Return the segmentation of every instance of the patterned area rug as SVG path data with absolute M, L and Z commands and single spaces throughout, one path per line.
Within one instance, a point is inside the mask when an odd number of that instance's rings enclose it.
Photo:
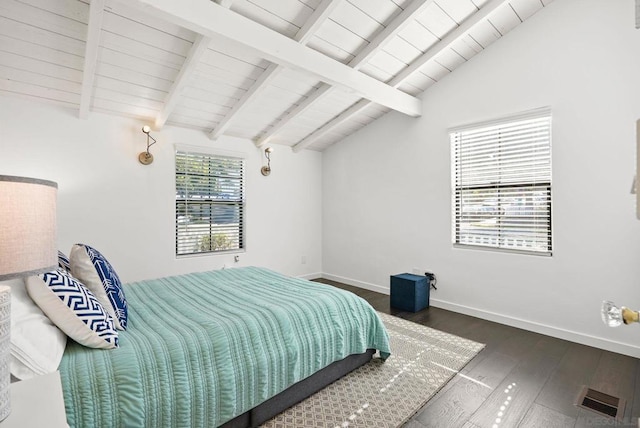
M 376 358 L 267 422 L 262 427 L 266 428 L 339 427 L 396 428 L 406 422 L 440 389 L 477 354 L 483 349 L 484 345 L 389 315 L 379 313 L 390 335 L 392 355 L 385 363 Z

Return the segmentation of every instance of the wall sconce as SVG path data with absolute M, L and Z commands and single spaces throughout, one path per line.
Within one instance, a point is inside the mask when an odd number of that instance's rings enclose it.
M 274 151 L 273 147 L 268 147 L 264 150 L 268 163 L 268 165 L 261 168 L 261 172 L 263 176 L 267 176 L 270 175 L 271 171 L 270 164 L 270 154 Z
M 138 158 L 139 162 L 145 165 L 150 165 L 153 161 L 153 155 L 149 151 L 150 146 L 156 143 L 156 141 L 150 134 L 150 126 L 146 125 L 142 127 L 142 132 L 147 135 L 147 147 L 146 151 L 139 154 Z M 150 141 L 151 140 L 154 142 L 150 143 Z

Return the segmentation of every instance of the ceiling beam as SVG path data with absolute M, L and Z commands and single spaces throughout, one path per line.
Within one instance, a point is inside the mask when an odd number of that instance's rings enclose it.
M 448 48 L 457 40 L 467 35 L 473 27 L 482 21 L 489 18 L 498 8 L 509 3 L 509 0 L 492 0 L 487 3 L 477 12 L 466 20 L 458 27 L 433 46 L 404 69 L 389 82 L 390 86 L 397 87 L 426 64 L 428 62 Z
M 359 113 L 372 104 L 371 102 L 365 99 L 361 99 L 350 107 L 321 127 L 317 129 L 302 140 L 293 147 L 293 152 L 298 152 L 307 147 L 332 129 L 340 125 Z
M 163 107 L 156 118 L 155 123 L 156 130 L 162 128 L 165 124 L 169 116 L 173 111 L 177 105 L 181 95 L 188 82 L 191 75 L 192 75 L 201 59 L 206 52 L 211 41 L 210 38 L 197 34 L 192 46 L 188 54 L 178 75 L 174 81 L 164 101 Z
M 98 56 L 100 36 L 104 11 L 105 0 L 92 0 L 90 4 L 86 43 L 84 60 L 83 75 L 79 108 L 79 117 L 87 120 L 90 108 Z
M 209 134 L 209 137 L 214 140 L 221 136 L 228 128 L 232 123 L 233 119 L 238 117 L 239 114 L 246 109 L 255 98 L 264 91 L 269 84 L 276 76 L 279 66 L 272 63 L 265 69 L 254 83 L 241 97 L 213 129 Z
M 271 63 L 251 87 L 240 99 L 213 129 L 209 135 L 211 139 L 216 139 L 226 131 L 226 130 L 245 108 L 262 93 L 265 88 L 270 84 L 284 67 Z M 324 22 L 339 3 L 339 0 L 323 0 L 305 24 L 299 30 L 293 38 L 302 45 L 305 45 L 320 25 Z
M 348 65 L 357 70 L 363 66 L 391 40 L 399 34 L 403 29 L 424 12 L 432 4 L 434 0 L 414 0 L 399 14 L 375 37 L 371 43 L 370 43 L 351 60 Z
M 396 88 L 421 68 L 429 61 L 450 47 L 456 41 L 460 38 L 466 36 L 474 26 L 488 18 L 499 8 L 504 5 L 509 3 L 509 0 L 491 0 L 477 12 L 464 21 L 462 24 L 448 34 L 404 69 L 389 82 L 390 86 Z M 372 103 L 366 100 L 361 100 L 309 135 L 292 147 L 294 152 L 298 152 L 307 147 L 322 136 L 329 132 L 334 128 L 357 114 Z M 354 107 L 359 105 L 359 109 Z
M 423 13 L 434 0 L 416 0 L 411 3 L 400 13 L 360 52 L 347 64 L 356 70 L 358 70 L 365 64 L 393 38 L 418 16 Z M 307 110 L 310 106 L 330 92 L 331 86 L 322 83 L 319 88 L 298 105 L 295 109 L 291 111 L 257 140 L 256 145 L 260 147 L 266 144 L 292 120 L 300 114 Z
M 144 12 L 211 38 L 220 36 L 244 45 L 257 52 L 262 57 L 271 62 L 305 72 L 326 83 L 340 87 L 349 92 L 389 108 L 414 117 L 421 116 L 422 104 L 421 100 L 330 58 L 319 52 L 300 44 L 294 40 L 227 9 L 213 2 L 205 0 L 183 0 L 179 2 L 172 0 L 135 0 L 126 2 Z
M 323 0 L 317 7 L 309 18 L 299 30 L 294 37 L 294 40 L 298 41 L 301 45 L 306 45 L 322 24 L 328 19 L 330 15 L 341 2 L 343 0 Z
M 197 34 L 192 46 L 188 54 L 178 75 L 172 85 L 164 101 L 162 110 L 156 118 L 155 123 L 156 130 L 162 128 L 177 105 L 179 99 L 186 85 L 208 47 L 211 42 L 210 38 Z M 231 7 L 233 0 L 214 0 L 219 4 L 227 9 Z
M 271 127 L 268 131 L 264 133 L 257 139 L 255 143 L 257 147 L 262 147 L 270 141 L 289 123 L 296 117 L 304 112 L 313 104 L 318 100 L 323 97 L 332 89 L 332 87 L 323 83 L 319 88 L 312 93 L 292 110 L 284 116 L 281 120 Z

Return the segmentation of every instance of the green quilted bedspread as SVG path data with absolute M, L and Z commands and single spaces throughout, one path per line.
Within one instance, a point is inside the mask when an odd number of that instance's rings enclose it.
M 378 349 L 385 359 L 390 351 L 387 332 L 375 311 L 368 303 L 353 294 L 330 286 L 284 276 L 266 269 L 247 267 L 189 274 L 123 285 L 129 309 L 128 330 L 120 333 L 120 347 L 112 350 L 89 349 L 69 340 L 60 368 L 69 427 L 212 427 L 217 426 L 250 409 L 333 362 L 355 353 L 361 353 L 369 348 Z

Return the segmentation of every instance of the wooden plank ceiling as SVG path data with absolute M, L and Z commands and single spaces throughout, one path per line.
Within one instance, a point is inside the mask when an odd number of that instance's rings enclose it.
M 1 0 L 0 5 L 0 95 L 29 98 L 75 109 L 81 119 L 95 111 L 134 117 L 160 131 L 164 124 L 201 130 L 214 139 L 226 135 L 250 138 L 259 146 L 271 143 L 321 151 L 393 109 L 414 117 L 421 115 L 419 95 L 553 0 L 217 0 Z

